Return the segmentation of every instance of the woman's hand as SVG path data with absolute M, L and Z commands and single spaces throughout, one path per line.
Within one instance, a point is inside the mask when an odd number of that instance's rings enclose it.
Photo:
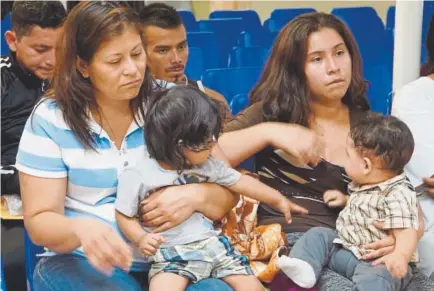
M 381 264 L 384 264 L 389 272 L 391 273 L 392 277 L 399 279 L 400 279 L 404 278 L 407 274 L 409 266 L 408 267 L 408 262 L 403 254 L 401 254 L 397 252 L 393 252 L 383 257 L 378 259 L 372 263 L 373 266 L 377 266 Z
M 429 178 L 424 178 L 423 181 L 426 187 L 428 193 L 434 198 L 434 175 L 433 175 Z
M 323 199 L 327 206 L 331 208 L 335 208 L 339 207 L 341 208 L 345 207 L 349 198 L 349 196 L 345 194 L 338 190 L 327 190 L 323 195 Z
M 156 228 L 152 231 L 156 233 L 164 231 L 178 225 L 192 215 L 195 210 L 194 206 L 196 201 L 194 201 L 202 196 L 197 195 L 197 189 L 195 184 L 190 184 L 186 185 L 167 187 L 154 193 L 142 201 L 139 210 L 139 215 L 141 216 L 145 226 Z
M 395 239 L 392 234 L 389 234 L 386 238 L 363 246 L 365 249 L 370 251 L 370 253 L 362 257 L 365 261 L 366 260 L 376 259 L 392 253 L 395 247 Z M 385 229 L 384 228 L 384 222 L 374 221 L 373 223 L 375 227 L 376 227 L 381 230 Z
M 323 142 L 315 132 L 307 128 L 298 125 L 272 122 L 264 133 L 267 135 L 267 139 L 272 146 L 276 148 L 281 149 L 293 156 L 304 165 L 310 164 L 315 166 L 321 161 L 321 152 L 324 147 Z
M 91 265 L 101 272 L 108 275 L 112 273 L 114 266 L 128 271 L 132 263 L 132 251 L 126 242 L 108 225 L 98 220 L 89 218 L 84 218 L 82 219 L 75 219 L 73 231 L 81 243 L 84 252 Z

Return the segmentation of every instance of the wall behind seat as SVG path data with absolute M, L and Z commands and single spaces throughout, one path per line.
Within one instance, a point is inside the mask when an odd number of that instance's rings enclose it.
M 395 5 L 395 1 L 382 1 L 378 0 L 374 1 L 267 1 L 261 0 L 263 1 L 192 1 L 193 10 L 197 19 L 208 19 L 209 13 L 218 9 L 252 9 L 258 12 L 262 22 L 269 17 L 272 11 L 279 8 L 298 8 L 311 7 L 319 11 L 326 12 L 330 12 L 332 8 L 339 7 L 346 7 L 369 6 L 374 8 L 385 24 L 386 20 L 387 10 L 391 5 Z

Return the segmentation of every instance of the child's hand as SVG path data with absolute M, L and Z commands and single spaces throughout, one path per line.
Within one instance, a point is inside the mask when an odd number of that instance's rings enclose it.
M 282 198 L 276 207 L 280 210 L 279 211 L 283 213 L 288 224 L 292 222 L 292 217 L 291 213 L 292 211 L 297 213 L 304 214 L 308 214 L 308 210 L 292 202 L 286 198 L 282 196 Z
M 347 203 L 348 196 L 342 193 L 341 191 L 337 190 L 327 190 L 323 195 L 323 199 L 327 206 L 331 208 L 341 207 L 345 207 Z
M 138 247 L 141 252 L 145 255 L 150 256 L 155 255 L 156 252 L 160 245 L 166 241 L 164 237 L 160 234 L 156 233 L 147 233 L 141 237 Z
M 401 279 L 405 277 L 408 271 L 408 262 L 403 254 L 400 253 L 395 251 L 373 262 L 372 265 L 375 266 L 382 264 L 384 264 L 388 270 L 394 278 Z

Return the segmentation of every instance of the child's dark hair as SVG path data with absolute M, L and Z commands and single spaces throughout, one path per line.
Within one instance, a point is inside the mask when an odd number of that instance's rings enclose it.
M 376 113 L 369 113 L 367 117 L 362 119 L 351 128 L 350 135 L 354 143 L 356 149 L 363 155 L 368 156 L 374 156 L 380 159 L 383 169 L 389 170 L 398 173 L 402 172 L 406 164 L 410 161 L 414 148 L 414 141 L 413 136 L 409 128 L 404 122 L 393 116 L 387 115 L 383 115 Z
M 145 115 L 145 124 L 144 128 L 146 145 L 151 158 L 167 163 L 174 167 L 179 171 L 189 167 L 183 153 L 184 146 L 198 146 L 203 144 L 215 137 L 217 139 L 222 129 L 222 110 L 219 102 L 212 99 L 199 90 L 190 86 L 180 85 L 167 89 L 162 89 L 154 95 L 152 99 L 147 105 L 147 111 Z

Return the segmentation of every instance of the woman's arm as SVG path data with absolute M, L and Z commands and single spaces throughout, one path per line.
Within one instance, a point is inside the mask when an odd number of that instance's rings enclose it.
M 30 237 L 35 244 L 44 246 L 56 252 L 63 253 L 70 252 L 80 246 L 80 242 L 74 231 L 74 222 L 64 216 L 64 202 L 66 194 L 67 182 L 67 178 L 56 179 L 35 177 L 20 172 L 19 176 L 24 213 L 24 219 L 25 225 Z
M 194 212 L 199 212 L 214 221 L 220 219 L 231 209 L 237 204 L 238 197 L 225 188 L 216 184 L 207 183 L 191 184 L 179 186 L 168 187 L 154 193 L 142 201 L 139 212 L 146 226 L 158 226 L 154 232 L 161 232 L 177 225 L 186 220 Z
M 67 182 L 67 178 L 42 178 L 33 176 L 20 172 L 19 176 L 24 213 L 24 220 L 26 228 L 32 240 L 35 244 L 43 246 L 59 253 L 68 253 L 82 246 L 86 256 L 94 267 L 104 273 L 108 274 L 112 272 L 114 266 L 128 270 L 132 262 L 132 255 L 129 247 L 117 233 L 106 224 L 95 219 L 85 218 L 68 218 L 64 216 L 64 202 L 66 194 Z
M 395 242 L 396 244 L 395 238 L 391 233 L 387 237 L 381 240 L 365 245 L 364 248 L 372 251 L 363 257 L 364 260 L 367 260 L 379 258 L 391 253 L 395 248 Z M 424 222 L 422 210 L 419 204 L 418 207 L 418 217 L 419 227 L 417 231 L 417 238 L 418 242 L 422 237 L 424 232 Z M 374 226 L 380 230 L 384 230 L 384 222 L 380 221 L 374 221 Z

